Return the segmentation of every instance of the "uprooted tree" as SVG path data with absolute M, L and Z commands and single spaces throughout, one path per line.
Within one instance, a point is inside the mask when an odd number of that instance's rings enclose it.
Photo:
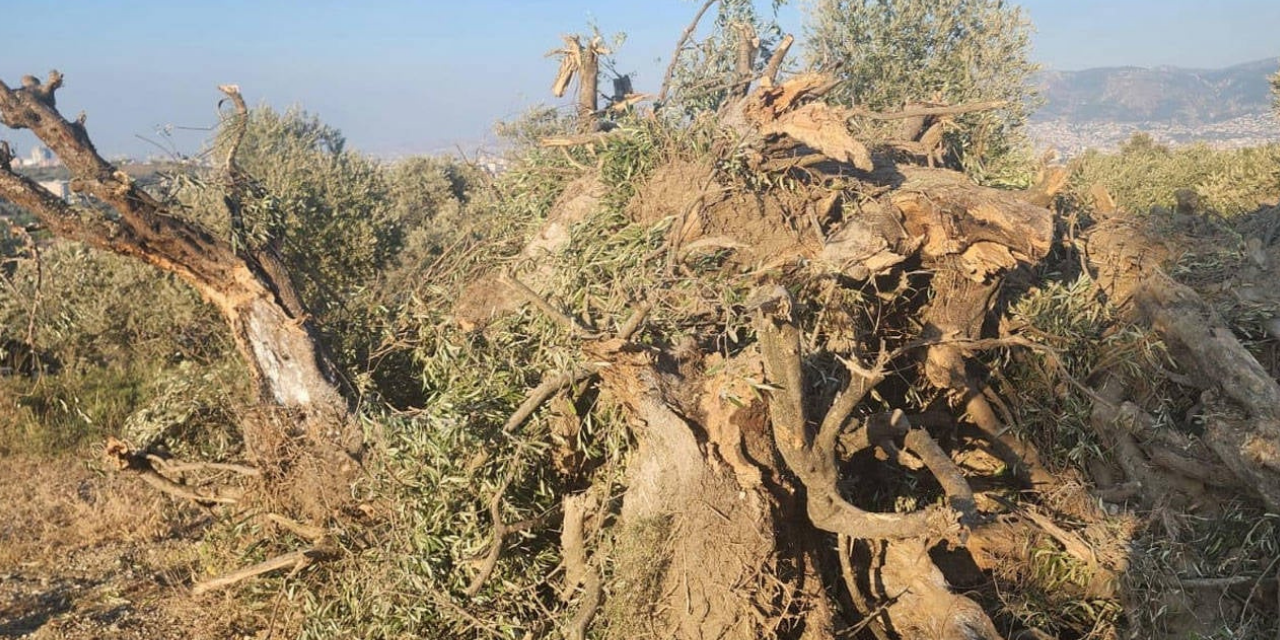
M 583 165 L 537 234 L 508 266 L 476 279 L 454 309 L 463 327 L 482 329 L 526 304 L 581 340 L 581 366 L 548 374 L 502 430 L 510 435 L 548 402 L 557 441 L 582 437 L 581 415 L 595 402 L 621 408 L 634 443 L 616 503 L 575 453 L 560 454 L 570 480 L 561 508 L 562 599 L 577 606 L 563 632 L 579 638 L 595 623 L 607 637 L 829 637 L 866 631 L 880 638 L 1002 638 L 983 606 L 950 586 L 970 568 L 993 573 L 1032 565 L 1033 541 L 1048 541 L 1086 569 L 1081 597 L 1116 598 L 1129 558 L 1124 540 L 1090 544 L 1063 522 L 1105 521 L 1100 499 L 1163 504 L 1174 489 L 1187 500 L 1243 491 L 1275 510 L 1280 437 L 1275 427 L 1276 383 L 1194 293 L 1163 276 L 1156 241 L 1134 228 L 1101 224 L 1079 241 L 1102 296 L 1165 339 L 1181 371 L 1197 372 L 1210 422 L 1203 440 L 1161 433 L 1135 401 L 1133 384 L 1118 372 L 1085 380 L 1071 376 L 1056 349 L 1007 324 L 1007 311 L 1058 239 L 1053 202 L 1067 180 L 1064 168 L 1043 167 L 1036 185 L 1018 192 L 985 188 L 950 169 L 920 166 L 945 160 L 927 149 L 911 154 L 921 132 L 914 126 L 910 138 L 862 142 L 850 132 L 859 121 L 920 123 L 926 117 L 982 112 L 1004 103 L 914 104 L 889 113 L 825 104 L 821 98 L 838 83 L 822 73 L 803 73 L 780 82 L 774 65 L 717 111 L 709 157 L 672 152 L 622 206 L 629 221 L 663 228 L 662 243 L 636 268 L 656 270 L 626 328 L 613 337 L 557 302 L 572 294 L 554 274 L 556 256 L 572 247 L 572 230 L 603 206 L 605 175 Z M 994 383 L 1003 373 L 984 353 L 1010 350 L 1042 357 L 1050 377 L 1093 400 L 1096 437 L 1115 450 L 1126 476 L 1095 496 L 1079 483 L 1049 469 L 1038 450 L 1012 430 L 1011 412 Z M 503 521 L 500 490 L 491 505 L 494 531 L 486 559 L 464 594 L 476 599 L 518 529 Z M 546 139 L 547 148 L 624 146 L 644 128 L 622 126 L 607 133 Z M 994 457 L 973 467 L 972 436 Z M 1005 619 L 1003 632 L 1047 637 Z M 1228 382 L 1220 393 L 1199 377 Z M 973 491 L 978 481 L 1008 491 Z

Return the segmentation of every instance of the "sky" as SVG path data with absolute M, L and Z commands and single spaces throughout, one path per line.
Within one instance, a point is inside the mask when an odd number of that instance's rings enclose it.
M 342 130 L 353 148 L 384 157 L 494 146 L 493 124 L 517 117 L 535 104 L 557 104 L 548 91 L 558 64 L 543 55 L 560 44 L 560 34 L 597 27 L 607 35 L 625 31 L 627 38 L 615 55 L 620 72 L 634 72 L 636 90 L 655 92 L 676 40 L 700 3 L 693 0 L 346 0 L 0 0 L 0 78 L 15 87 L 23 75 L 58 69 L 67 77 L 58 104 L 68 118 L 86 110 L 90 134 L 106 156 L 198 152 L 216 120 L 217 84 L 237 83 L 251 104 L 265 103 L 281 109 L 297 104 Z M 1121 65 L 1213 68 L 1280 55 L 1280 0 L 1021 0 L 1036 28 L 1033 58 L 1048 68 L 1063 70 Z M 778 15 L 784 29 L 801 34 L 806 0 L 791 0 Z M 35 142 L 29 135 L 0 130 L 23 153 Z

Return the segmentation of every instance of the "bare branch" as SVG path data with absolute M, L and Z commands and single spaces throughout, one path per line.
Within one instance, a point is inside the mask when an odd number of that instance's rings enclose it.
M 705 0 L 704 4 L 699 9 L 690 23 L 685 29 L 677 42 L 668 66 L 665 72 L 662 84 L 656 100 L 659 105 L 665 102 L 680 58 L 680 54 L 695 31 L 701 19 L 711 6 L 715 4 L 718 0 Z
M 886 367 L 889 361 L 888 354 L 882 349 L 875 364 L 869 369 L 864 369 L 854 363 L 846 361 L 851 377 L 845 388 L 837 395 L 823 421 L 814 444 L 814 450 L 822 455 L 834 455 L 837 439 L 852 412 L 873 388 L 883 381 Z
M 303 550 L 287 553 L 267 560 L 247 568 L 236 571 L 217 578 L 196 584 L 192 590 L 192 595 L 199 595 L 228 587 L 244 580 L 277 570 L 292 567 L 295 573 L 305 568 L 317 560 L 327 560 L 335 557 L 339 554 L 335 549 L 328 547 L 313 547 Z
M 590 133 L 570 136 L 562 136 L 545 138 L 539 141 L 539 146 L 546 148 L 570 147 L 601 143 L 614 139 L 624 137 L 631 134 L 623 129 L 615 129 L 607 132 Z
M 600 605 L 602 593 L 602 580 L 598 570 L 593 568 L 588 570 L 583 589 L 583 595 L 578 608 L 565 633 L 565 637 L 569 640 L 585 640 L 590 623 L 594 618 Z
M 497 490 L 489 505 L 490 513 L 493 524 L 493 533 L 488 553 L 482 562 L 480 570 L 464 592 L 469 597 L 475 598 L 495 570 L 508 535 L 529 529 L 541 521 L 541 518 L 532 518 L 513 523 L 507 523 L 503 518 L 501 512 L 501 502 L 512 479 L 513 473 L 509 473 Z
M 905 447 L 920 458 L 939 482 L 948 497 L 951 507 L 962 514 L 962 523 L 970 525 L 975 523 L 979 516 L 972 489 L 955 463 L 928 433 L 923 429 L 911 429 L 906 436 Z
M 118 469 L 138 473 L 144 482 L 165 493 L 206 506 L 218 504 L 233 504 L 239 501 L 238 496 L 204 494 L 161 475 L 153 465 L 152 456 L 132 449 L 128 444 L 113 437 L 109 437 L 103 453 Z
M 224 120 L 223 127 L 231 126 L 230 140 L 224 162 L 224 170 L 228 177 L 235 176 L 238 172 L 236 164 L 236 156 L 246 136 L 248 127 L 248 109 L 245 101 L 236 84 L 219 85 L 218 89 L 225 94 L 232 103 L 235 111 L 233 116 Z
M 846 109 L 846 114 L 850 117 L 859 117 L 882 121 L 904 119 L 925 116 L 957 115 L 971 112 L 992 110 L 1001 108 L 1007 105 L 1007 101 L 999 100 L 973 103 L 950 106 L 928 107 L 911 108 L 896 112 L 878 112 L 860 108 Z
M 553 320 L 564 326 L 576 337 L 587 339 L 599 339 L 603 334 L 595 332 L 584 326 L 577 320 L 551 305 L 547 300 L 538 294 L 509 272 L 503 272 L 499 277 L 500 281 L 507 285 L 527 301 L 532 304 Z

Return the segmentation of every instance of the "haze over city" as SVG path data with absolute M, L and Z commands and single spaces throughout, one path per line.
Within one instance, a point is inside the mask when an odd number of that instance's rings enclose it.
M 300 105 L 343 131 L 354 148 L 386 157 L 492 144 L 494 122 L 516 117 L 531 106 L 556 102 L 548 90 L 557 62 L 542 55 L 559 44 L 562 33 L 588 30 L 593 23 L 605 34 L 627 33 L 616 57 L 619 72 L 633 72 L 637 91 L 656 90 L 673 45 L 699 3 L 686 1 L 622 2 L 482 0 L 458 4 L 379 0 L 358 5 L 338 1 L 177 3 L 143 0 L 110 3 L 75 0 L 56 3 L 25 2 L 6 8 L 4 57 L 0 64 L 0 77 L 13 86 L 21 76 L 57 68 L 68 76 L 59 101 L 68 112 L 87 111 L 90 130 L 105 155 L 147 156 L 166 152 L 196 153 L 214 121 L 218 83 L 238 83 L 250 101 L 281 107 Z M 1036 26 L 1034 58 L 1049 70 L 1128 65 L 1211 68 L 1280 55 L 1273 33 L 1280 24 L 1280 4 L 1270 0 L 1142 0 L 1129 2 L 1029 0 L 1020 3 Z M 792 2 L 779 8 L 778 20 L 786 31 L 802 35 L 804 2 Z M 24 151 L 35 141 L 23 133 L 5 132 Z

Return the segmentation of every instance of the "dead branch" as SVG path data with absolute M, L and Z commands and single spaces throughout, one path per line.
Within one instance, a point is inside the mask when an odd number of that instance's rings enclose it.
M 273 513 L 264 514 L 268 520 L 292 533 L 317 545 L 329 535 L 329 531 L 323 528 L 305 524 L 279 514 Z
M 588 560 L 586 550 L 586 520 L 590 511 L 596 507 L 590 493 L 567 495 L 563 501 L 563 521 L 561 529 L 561 545 L 565 578 L 565 582 L 560 594 L 561 600 L 568 603 L 577 587 L 586 581 L 589 569 L 587 564 Z
M 682 51 L 693 34 L 702 18 L 711 6 L 715 4 L 718 0 L 706 0 L 682 33 L 677 42 L 670 61 L 665 71 L 662 83 L 656 101 L 659 106 L 665 103 Z
M 234 110 L 230 132 L 230 140 L 223 166 L 223 170 L 228 177 L 236 176 L 239 172 L 236 162 L 238 152 L 247 134 L 248 126 L 248 107 L 237 85 L 229 84 L 218 86 L 219 91 L 223 92 L 232 103 Z
M 1097 281 L 1112 303 L 1123 309 L 1129 302 L 1135 315 L 1158 332 L 1185 370 L 1195 371 L 1216 385 L 1203 393 L 1201 399 L 1210 410 L 1203 441 L 1241 483 L 1259 495 L 1270 510 L 1280 509 L 1280 385 L 1240 342 L 1215 309 L 1194 290 L 1168 276 L 1160 266 L 1165 252 L 1156 234 L 1144 223 L 1113 219 L 1093 227 L 1087 240 L 1089 266 L 1097 272 Z M 1105 430 L 1111 426 L 1103 420 L 1095 425 Z
M 598 570 L 593 568 L 588 570 L 583 587 L 583 596 L 579 604 L 578 609 L 570 623 L 565 635 L 568 640 L 585 640 L 589 627 L 599 608 L 603 591 L 602 579 Z
M 260 470 L 250 466 L 230 463 L 200 462 L 188 462 L 166 459 L 151 455 L 147 455 L 148 460 L 156 467 L 166 472 L 179 474 L 183 473 L 205 471 L 217 471 L 234 473 L 238 475 L 256 477 L 263 475 Z
M 331 559 L 339 555 L 336 549 L 328 547 L 313 547 L 302 550 L 287 553 L 246 568 L 194 585 L 192 589 L 192 595 L 198 595 L 222 589 L 248 579 L 267 573 L 286 568 L 292 567 L 294 573 L 301 571 L 317 560 L 326 560 Z
M 1042 173 L 1037 183 L 1024 192 L 1023 198 L 1033 205 L 1044 207 L 1048 207 L 1052 205 L 1055 198 L 1066 186 L 1071 174 L 1066 167 L 1060 166 L 1046 168 Z
M 103 452 L 110 462 L 120 470 L 137 473 L 144 482 L 165 493 L 209 507 L 218 504 L 233 504 L 239 502 L 239 496 L 223 495 L 208 495 L 176 482 L 160 474 L 152 464 L 152 456 L 133 450 L 128 444 L 113 437 L 109 437 Z
M 134 469 L 144 482 L 165 493 L 206 506 L 217 504 L 236 504 L 239 500 L 239 496 L 215 495 L 209 495 L 201 493 L 173 481 L 152 470 L 144 469 Z
M 947 496 L 951 507 L 962 514 L 961 524 L 971 525 L 975 524 L 979 516 L 972 489 L 955 463 L 928 433 L 922 429 L 911 429 L 906 436 L 905 445 L 907 449 L 919 457 L 939 482 Z
M 760 40 L 753 26 L 747 23 L 738 23 L 733 25 L 733 30 L 737 33 L 738 37 L 735 66 L 734 81 L 729 93 L 731 97 L 742 98 L 746 96 L 749 91 L 753 78 L 753 71 L 760 44 Z

